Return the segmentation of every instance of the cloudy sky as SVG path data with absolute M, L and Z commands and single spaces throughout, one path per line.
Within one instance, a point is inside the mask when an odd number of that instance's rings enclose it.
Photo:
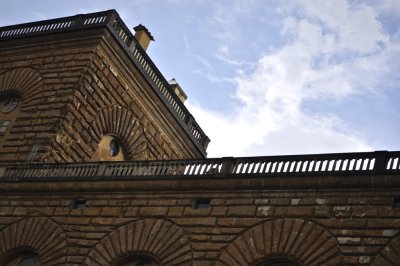
M 148 53 L 167 79 L 175 78 L 189 96 L 187 106 L 212 141 L 208 149 L 209 157 L 370 151 L 377 150 L 400 150 L 400 0 L 333 0 L 276 1 L 256 0 L 131 0 L 92 0 L 46 1 L 42 0 L 28 1 L 4 1 L 0 10 L 0 26 L 112 9 L 116 9 L 127 25 L 131 28 L 142 22 L 151 32 L 156 41 L 149 46 Z

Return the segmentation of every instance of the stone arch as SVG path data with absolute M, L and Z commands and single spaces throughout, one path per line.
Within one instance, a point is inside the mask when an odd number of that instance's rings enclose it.
M 40 258 L 41 262 L 45 265 L 51 265 L 62 264 L 66 261 L 67 239 L 61 226 L 49 219 L 45 218 L 28 218 L 12 224 L 8 226 L 0 232 L 0 261 L 2 261 L 4 257 L 11 255 L 14 251 L 25 250 L 25 249 L 34 251 Z
M 270 220 L 249 229 L 239 236 L 230 244 L 226 248 L 220 255 L 217 265 L 254 265 L 270 257 L 286 257 L 295 260 L 301 264 L 308 265 L 336 265 L 340 264 L 342 257 L 337 245 L 336 239 L 323 227 L 313 222 L 300 219 L 278 219 L 274 220 Z
M 397 234 L 394 238 L 390 240 L 382 250 L 376 255 L 371 264 L 372 265 L 380 266 L 387 265 L 400 265 L 400 234 Z
M 91 128 L 94 134 L 94 139 L 98 144 L 104 135 L 114 135 L 120 138 L 124 145 L 128 159 L 147 159 L 147 155 L 148 141 L 144 133 L 143 127 L 133 112 L 126 108 L 121 106 L 112 106 L 101 109 L 91 123 Z
M 159 260 L 162 265 L 181 265 L 189 262 L 192 258 L 192 252 L 191 245 L 188 238 L 181 228 L 166 220 L 158 219 L 146 219 L 132 222 L 131 222 L 110 233 L 98 243 L 95 246 L 89 253 L 83 265 L 110 265 L 123 257 L 136 254 L 148 254 Z
M 22 112 L 26 108 L 33 107 L 38 105 L 41 99 L 44 84 L 43 82 L 42 75 L 36 70 L 32 68 L 15 68 L 17 69 L 8 70 L 0 74 L 0 95 L 5 94 L 15 93 L 19 95 L 23 100 L 22 105 Z

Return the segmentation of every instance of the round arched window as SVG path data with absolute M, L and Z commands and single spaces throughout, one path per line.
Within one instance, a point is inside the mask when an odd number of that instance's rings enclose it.
M 115 139 L 112 139 L 109 144 L 109 154 L 113 157 L 117 156 L 119 153 L 121 148 L 120 147 L 119 141 Z
M 122 141 L 118 138 L 111 135 L 106 135 L 101 139 L 95 152 L 92 158 L 93 161 L 121 161 L 125 160 L 125 150 Z

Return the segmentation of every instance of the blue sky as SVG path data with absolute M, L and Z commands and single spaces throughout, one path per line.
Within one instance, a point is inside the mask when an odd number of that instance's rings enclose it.
M 28 1 L 15 0 L 3 2 L 0 12 L 0 25 L 7 25 L 112 9 L 116 9 L 130 29 L 142 22 L 156 38 L 147 51 L 167 79 L 176 78 L 189 97 L 186 105 L 212 141 L 208 149 L 209 157 L 370 151 L 377 150 L 400 150 L 400 27 L 400 0 L 365 1 L 355 0 L 350 1 L 340 0 L 331 1 L 317 0 L 302 1 L 224 0 L 205 1 L 193 0 L 162 0 L 112 1 L 94 0 L 46 1 L 42 0 Z

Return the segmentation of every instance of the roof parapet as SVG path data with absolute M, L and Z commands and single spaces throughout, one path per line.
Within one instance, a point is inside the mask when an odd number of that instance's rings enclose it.
M 245 176 L 246 178 L 257 177 L 274 177 L 325 176 L 329 177 L 334 176 L 376 175 L 400 175 L 400 151 L 375 151 L 375 152 L 319 154 L 270 156 L 256 157 L 229 157 L 209 159 L 158 161 L 107 162 L 95 163 L 39 164 L 5 165 L 0 165 L 0 182 L 20 182 L 24 180 L 57 180 L 61 177 L 73 180 L 83 180 L 96 179 L 103 180 L 120 178 L 133 180 L 144 176 L 148 176 L 160 178 L 191 177 Z M 379 179 L 384 180 L 383 176 Z

